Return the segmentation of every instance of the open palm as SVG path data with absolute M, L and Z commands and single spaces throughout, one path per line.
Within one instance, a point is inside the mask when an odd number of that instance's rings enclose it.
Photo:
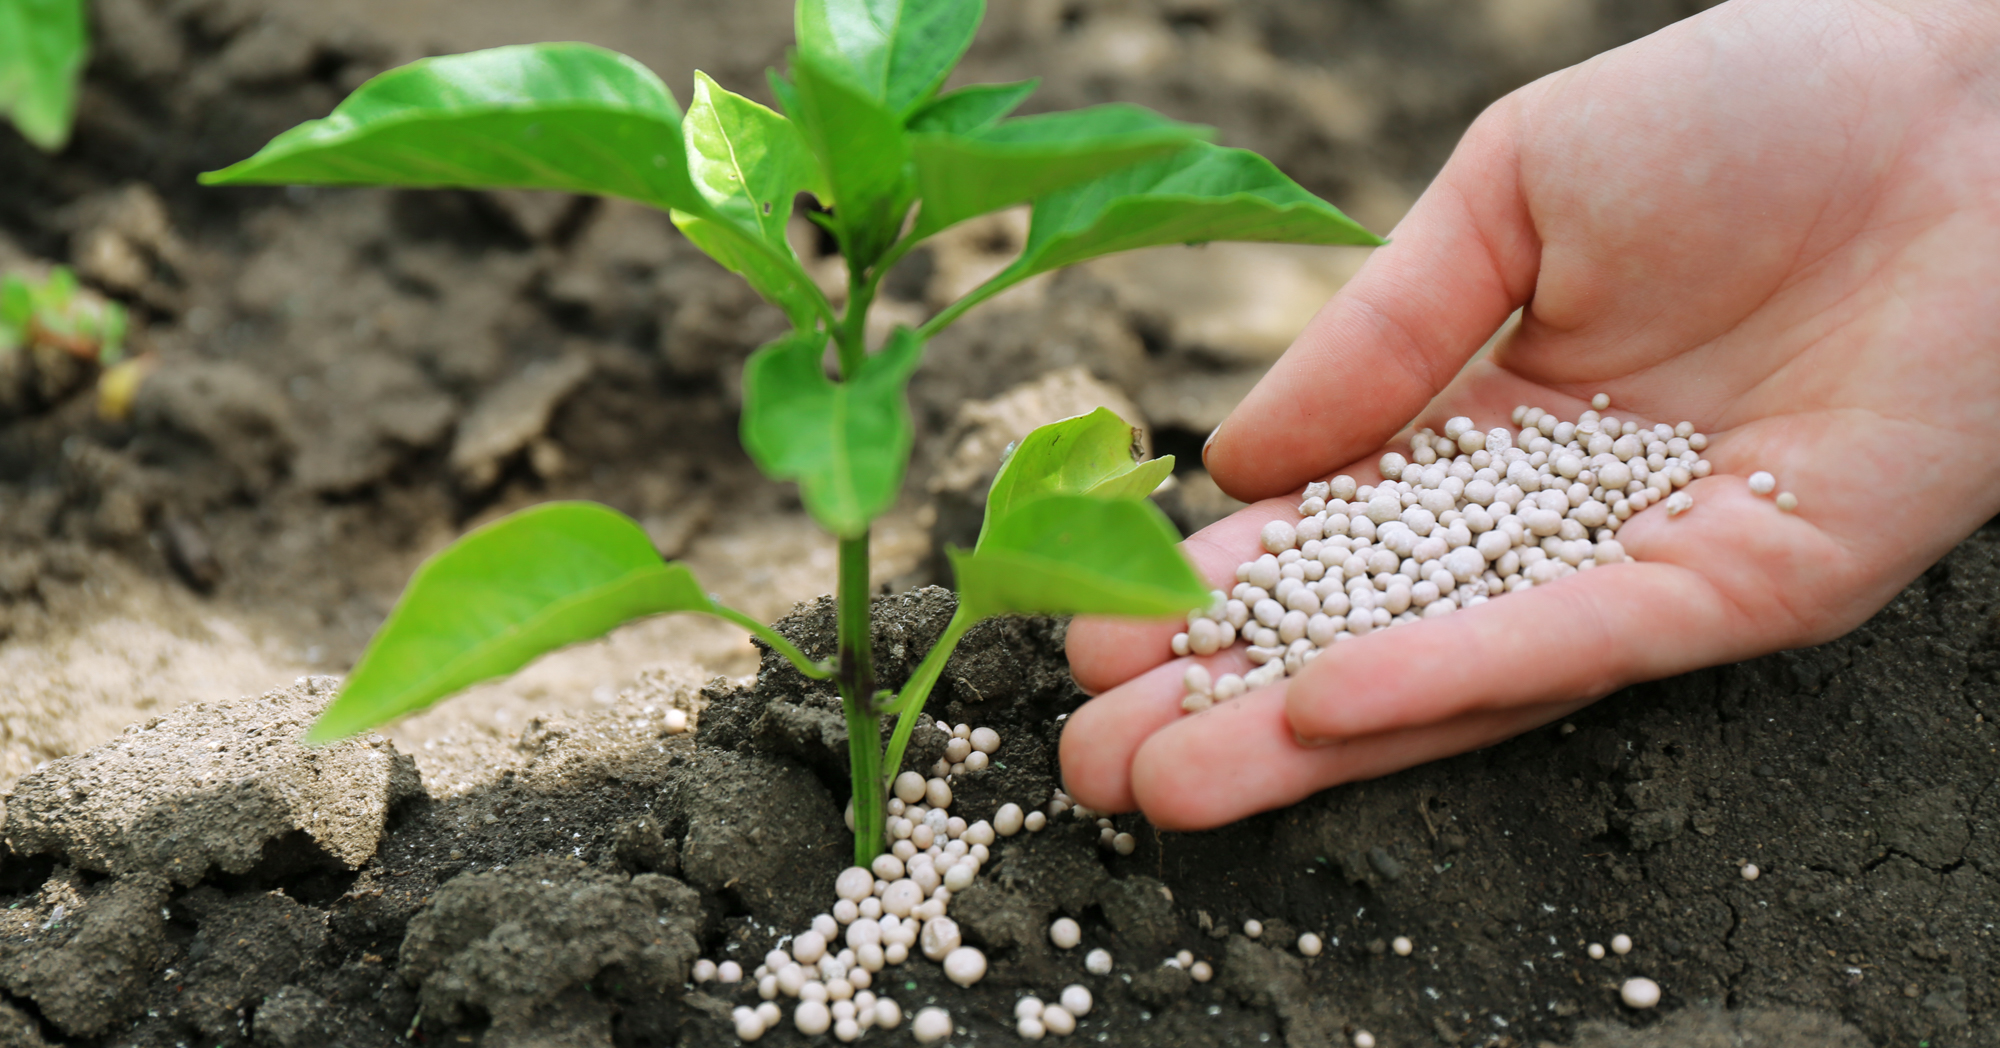
M 1218 430 L 1205 457 L 1219 485 L 1257 504 L 1187 540 L 1186 551 L 1219 587 L 1257 550 L 1258 527 L 1294 513 L 1302 484 L 1341 471 L 1372 481 L 1372 460 L 1394 438 L 1461 413 L 1488 429 L 1525 403 L 1574 419 L 1596 391 L 1611 395 L 1614 415 L 1648 424 L 1689 420 L 1709 435 L 1714 474 L 1689 486 L 1697 508 L 1670 521 L 1659 507 L 1632 518 L 1617 537 L 1639 563 L 1614 565 L 1332 648 L 1299 675 L 1188 718 L 1179 713 L 1183 661 L 1166 658 L 1173 625 L 1077 620 L 1069 635 L 1073 673 L 1097 697 L 1070 718 L 1061 746 L 1066 785 L 1083 804 L 1112 811 L 1140 807 L 1162 828 L 1201 828 L 1294 801 L 1319 789 L 1487 745 L 1556 718 L 1626 684 L 1830 639 L 1852 628 L 2000 507 L 2000 10 L 1973 1 L 1898 5 L 1861 0 L 1737 0 L 1516 91 L 1482 116 L 1402 225 Z M 1745 476 L 1769 469 L 1800 503 L 1790 516 L 1746 490 Z M 1523 317 L 1489 357 L 1467 361 L 1514 309 Z M 1248 668 L 1240 650 L 1202 659 L 1220 673 Z

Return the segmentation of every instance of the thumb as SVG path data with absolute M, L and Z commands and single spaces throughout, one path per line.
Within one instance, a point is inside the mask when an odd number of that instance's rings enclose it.
M 1471 128 L 1437 178 L 1362 269 L 1336 294 L 1211 437 L 1203 459 L 1217 483 L 1235 498 L 1251 501 L 1278 495 L 1373 453 L 1418 414 L 1533 290 L 1541 248 L 1520 185 L 1516 143 L 1519 92 L 1490 107 Z

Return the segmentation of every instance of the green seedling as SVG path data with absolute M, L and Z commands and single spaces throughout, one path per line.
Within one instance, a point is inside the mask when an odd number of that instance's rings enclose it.
M 1225 239 L 1371 245 L 1380 240 L 1252 153 L 1210 145 L 1211 131 L 1125 104 L 1013 118 L 1034 82 L 941 89 L 984 15 L 981 0 L 799 0 L 788 76 L 769 76 L 775 110 L 698 76 L 685 114 L 661 80 L 631 58 L 580 43 L 513 46 L 419 61 L 370 79 L 326 117 L 287 131 L 246 161 L 203 176 L 205 184 L 290 183 L 544 189 L 621 197 L 668 210 L 682 233 L 788 315 L 795 330 L 756 352 L 745 365 L 741 438 L 752 458 L 770 477 L 797 482 L 807 511 L 838 540 L 837 655 L 815 663 L 771 630 L 704 592 L 684 565 L 663 562 L 635 522 L 601 505 L 569 502 L 540 505 L 471 532 L 422 566 L 310 737 L 323 742 L 370 728 L 638 617 L 683 610 L 721 616 L 750 630 L 809 677 L 836 681 L 849 725 L 857 862 L 866 866 L 883 846 L 884 801 L 918 715 L 959 639 L 982 618 L 1023 612 L 1158 617 L 1182 613 L 1208 600 L 1207 587 L 1177 549 L 1174 528 L 1146 498 L 1171 470 L 1171 459 L 1135 461 L 1133 428 L 1105 410 L 1043 427 L 1022 441 L 997 474 L 975 548 L 952 552 L 960 599 L 948 629 L 899 691 L 879 689 L 872 659 L 869 592 L 869 527 L 897 499 L 914 440 L 905 389 L 929 339 L 971 307 L 1032 276 L 1114 251 Z M 915 245 L 961 221 L 1024 203 L 1033 209 L 1027 244 L 1013 264 L 915 330 L 898 329 L 878 348 L 865 344 L 868 312 L 884 274 Z M 810 279 L 785 234 L 799 193 L 818 202 L 808 217 L 832 233 L 846 262 L 846 295 L 829 297 Z
M 0 114 L 9 118 L 24 137 L 44 151 L 57 151 L 68 141 L 74 117 L 78 82 L 87 52 L 86 19 L 83 0 L 0 0 Z
M 122 360 L 128 318 L 122 305 L 81 290 L 72 271 L 58 265 L 44 280 L 35 281 L 12 273 L 0 278 L 0 354 L 24 350 L 59 351 L 107 366 Z

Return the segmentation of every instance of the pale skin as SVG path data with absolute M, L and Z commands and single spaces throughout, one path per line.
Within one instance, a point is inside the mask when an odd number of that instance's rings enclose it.
M 1293 519 L 1304 483 L 1344 472 L 1371 483 L 1379 453 L 1459 414 L 1490 430 L 1526 403 L 1574 420 L 1598 391 L 1611 395 L 1610 415 L 1647 424 L 1689 420 L 1709 436 L 1714 474 L 1689 486 L 1696 508 L 1671 520 L 1659 505 L 1631 519 L 1617 537 L 1638 563 L 1614 565 L 1335 646 L 1298 675 L 1190 717 L 1179 711 L 1185 665 L 1167 650 L 1177 624 L 1078 619 L 1069 631 L 1072 672 L 1096 697 L 1070 717 L 1060 746 L 1065 786 L 1082 804 L 1108 811 L 1141 810 L 1162 829 L 1203 829 L 1297 801 L 1317 791 L 1493 744 L 1559 718 L 1628 684 L 1826 641 L 1853 629 L 2000 508 L 2000 6 L 1980 0 L 1736 0 L 1518 90 L 1482 115 L 1412 211 L 1211 438 L 1205 462 L 1221 488 L 1253 505 L 1187 540 L 1184 549 L 1215 587 L 1227 589 L 1268 519 Z M 1744 482 L 1762 468 L 1800 501 L 1788 516 Z M 1216 676 L 1249 668 L 1239 650 L 1200 659 Z M 1488 356 L 1472 356 L 1518 307 L 1525 313 Z

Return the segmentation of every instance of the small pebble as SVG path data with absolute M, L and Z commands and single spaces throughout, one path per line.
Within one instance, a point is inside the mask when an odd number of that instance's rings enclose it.
M 1694 500 L 1691 494 L 1686 491 L 1677 491 L 1666 498 L 1665 505 L 1668 516 L 1677 516 L 1693 508 Z
M 1066 1009 L 1059 1005 L 1053 1005 L 1046 1008 L 1039 1017 L 1047 1032 L 1061 1036 L 1066 1036 L 1074 1032 L 1077 1020 Z
M 1613 937 L 1610 944 L 1610 948 L 1613 953 L 1622 956 L 1630 953 L 1633 948 L 1633 942 L 1629 936 L 1621 933 Z
M 1624 1004 L 1635 1009 L 1649 1009 L 1657 1005 L 1661 998 L 1661 988 L 1655 981 L 1642 977 L 1636 977 L 1627 980 L 1621 987 L 1620 995 Z
M 750 1042 L 758 1040 L 765 1032 L 766 1024 L 763 1017 L 754 1009 L 747 1007 L 737 1007 L 732 1016 L 736 1035 L 740 1041 Z
M 953 1025 L 950 1015 L 945 1009 L 937 1007 L 928 1007 L 918 1011 L 912 1021 L 912 1033 L 919 1044 L 931 1044 L 942 1040 L 951 1034 Z
M 714 962 L 704 958 L 696 961 L 692 970 L 692 978 L 697 983 L 704 983 L 715 980 L 717 973 L 717 967 Z
M 1606 954 L 1605 948 L 1602 944 L 1593 942 L 1589 944 L 1586 952 L 1591 959 L 1596 960 L 1602 960 Z
M 992 824 L 994 831 L 1001 836 L 1013 836 L 1023 829 L 1025 818 L 1024 813 L 1020 806 L 1011 802 L 1001 806 L 995 814 Z
M 1016 1018 L 1033 1017 L 1039 1017 L 1045 1009 L 1045 1004 L 1038 997 L 1029 996 L 1018 999 L 1014 1013 Z
M 1358 1030 L 1353 1034 L 1352 1043 L 1355 1048 L 1376 1048 L 1376 1039 L 1368 1030 Z
M 794 1024 L 799 1032 L 808 1036 L 814 1036 L 827 1032 L 832 1023 L 831 1012 L 826 1004 L 820 1001 L 804 1000 L 798 1005 L 794 1013 Z
M 1776 489 L 1776 478 L 1769 472 L 1760 470 L 1752 473 L 1747 481 L 1749 489 L 1752 493 L 1759 495 L 1769 495 Z
M 1746 864 L 1741 867 L 1740 872 L 1743 879 L 1747 881 L 1754 881 L 1760 876 L 1761 872 L 1758 866 L 1754 864 Z
M 1042 1039 L 1047 1033 L 1046 1027 L 1039 1016 L 1022 1016 L 1017 1021 L 1017 1035 L 1023 1039 L 1032 1041 Z
M 875 1003 L 874 1009 L 875 1025 L 883 1029 L 893 1029 L 900 1025 L 902 1017 L 900 1006 L 893 1000 L 886 998 L 879 998 Z
M 1000 748 L 1001 738 L 995 730 L 985 727 L 972 729 L 969 739 L 973 750 L 991 756 Z
M 679 734 L 686 731 L 688 726 L 688 714 L 683 710 L 675 708 L 667 710 L 663 716 L 663 727 L 668 734 Z
M 1599 392 L 1592 397 L 1590 403 L 1593 410 L 1602 411 L 1608 409 L 1610 405 L 1610 397 L 1605 393 Z
M 1051 924 L 1049 934 L 1051 942 L 1060 949 L 1072 949 L 1080 943 L 1080 925 L 1074 920 L 1067 917 L 1060 917 Z
M 1090 989 L 1079 984 L 1072 984 L 1064 989 L 1059 999 L 1059 1004 L 1074 1017 L 1082 1017 L 1087 1015 L 1093 1007 L 1094 999 Z
M 987 963 L 983 953 L 974 947 L 962 946 L 953 950 L 944 958 L 943 967 L 948 978 L 962 987 L 970 987 L 979 981 L 986 973 Z
M 1195 982 L 1202 983 L 1209 982 L 1213 976 L 1212 966 L 1207 961 L 1196 961 L 1189 968 L 1189 973 Z
M 1398 956 L 1409 956 L 1413 951 L 1413 941 L 1404 935 L 1393 938 L 1392 948 Z
M 1086 957 L 1085 964 L 1086 971 L 1094 975 L 1108 975 L 1112 971 L 1113 963 L 1111 954 L 1106 950 L 1100 948 L 1091 950 Z
M 1043 829 L 1046 824 L 1047 817 L 1043 811 L 1038 809 L 1025 814 L 1023 822 L 1024 828 L 1031 832 L 1037 832 Z
M 1317 935 L 1309 931 L 1300 935 L 1297 941 L 1297 948 L 1300 954 L 1308 958 L 1320 956 L 1323 948 L 1322 939 Z M 1398 940 L 1404 942 L 1408 940 Z
M 1132 855 L 1136 848 L 1136 839 L 1132 834 L 1120 832 L 1114 835 L 1111 843 L 1114 851 L 1119 855 L 1124 856 Z
M 737 962 L 732 960 L 726 960 L 716 966 L 716 980 L 721 983 L 728 984 L 733 984 L 741 981 L 743 974 L 742 966 Z
M 1795 511 L 1798 504 L 1798 500 L 1795 494 L 1790 492 L 1783 492 L 1778 495 L 1775 500 L 1776 507 L 1781 511 L 1789 513 Z
M 1260 938 L 1263 930 L 1261 922 L 1255 919 L 1247 919 L 1243 925 L 1243 934 L 1247 937 L 1254 940 Z
M 893 785 L 893 791 L 896 798 L 907 804 L 914 804 L 924 799 L 926 788 L 926 780 L 920 773 L 913 771 L 904 771 L 896 778 Z

